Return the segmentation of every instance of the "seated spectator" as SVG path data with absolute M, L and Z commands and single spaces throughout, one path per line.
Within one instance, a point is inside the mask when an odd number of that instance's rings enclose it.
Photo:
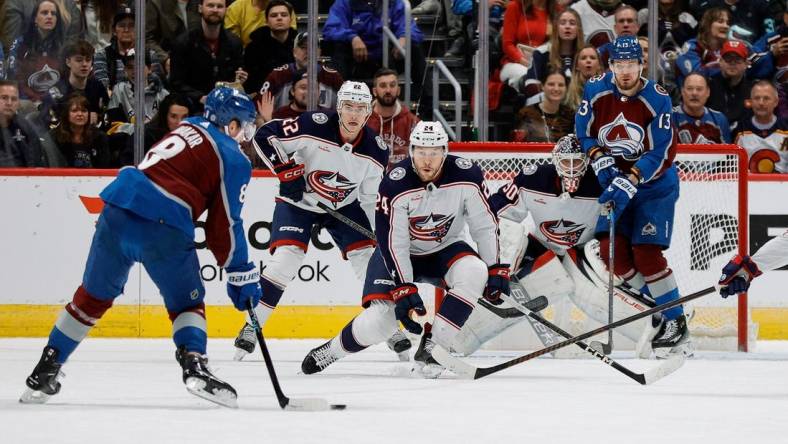
M 29 23 L 23 34 L 15 40 L 9 51 L 8 60 L 8 78 L 18 80 L 19 86 L 20 98 L 38 104 L 43 97 L 60 79 L 63 66 L 62 53 L 64 46 L 64 27 L 59 8 L 54 0 L 38 0 L 32 12 Z
M 751 44 L 763 36 L 774 27 L 774 20 L 769 11 L 769 1 L 763 0 L 759 1 L 747 0 L 690 0 L 690 10 L 697 17 L 710 8 L 725 8 L 729 10 L 732 18 L 730 38 L 745 41 Z
M 271 0 L 266 7 L 265 12 L 267 19 L 267 25 L 261 27 L 251 33 L 249 43 L 244 50 L 244 69 L 248 72 L 249 77 L 244 85 L 245 90 L 251 93 L 259 91 L 264 81 L 274 68 L 294 62 L 293 53 L 294 42 L 297 32 L 290 25 L 295 19 L 292 5 L 284 0 Z
M 196 107 L 192 112 L 199 113 L 208 93 L 213 89 L 218 81 L 243 84 L 249 75 L 241 68 L 243 63 L 243 48 L 240 39 L 224 30 L 223 21 L 226 9 L 225 0 L 201 0 L 200 11 L 202 26 L 178 37 L 175 42 L 171 54 L 171 67 L 170 82 L 173 90 L 188 97 Z
M 18 112 L 20 103 L 19 91 L 17 81 L 0 80 L 0 167 L 40 167 L 45 165 L 41 145 L 34 129 Z
M 33 24 L 36 13 L 39 9 L 40 1 L 32 0 L 7 0 L 4 7 L 5 21 L 3 28 L 3 42 L 6 47 L 10 47 L 16 39 L 23 35 L 29 27 Z M 79 8 L 74 0 L 50 0 L 57 5 L 58 20 L 62 29 L 61 43 L 64 47 L 67 41 L 72 42 L 80 39 L 83 33 L 83 25 Z
M 744 103 L 749 96 L 752 83 L 746 77 L 748 50 L 744 43 L 736 41 L 728 41 L 722 46 L 720 62 L 720 72 L 711 76 L 709 81 L 710 97 L 707 106 L 724 114 L 731 124 L 732 133 L 744 115 Z
M 292 80 L 297 71 L 306 70 L 309 58 L 308 53 L 308 34 L 304 32 L 297 35 L 294 42 L 293 53 L 294 62 L 274 69 L 267 77 L 260 90 L 260 95 L 270 92 L 274 100 L 274 109 L 289 105 L 290 99 L 290 90 L 292 86 Z M 336 94 L 344 80 L 337 71 L 319 63 L 317 77 L 319 85 L 318 107 L 330 109 L 336 109 Z M 317 57 L 320 57 L 319 46 Z
M 631 6 L 627 5 L 622 5 L 614 12 L 614 31 L 615 37 L 624 36 L 636 36 L 639 28 L 637 10 Z M 606 70 L 609 66 L 608 60 L 610 52 L 612 49 L 612 42 L 608 42 L 598 48 L 602 65 Z
M 779 102 L 778 111 L 778 115 L 783 119 L 788 119 L 788 84 L 784 83 L 779 83 L 778 90 Z
M 84 25 L 84 39 L 88 41 L 94 48 L 97 53 L 109 45 L 113 36 L 114 18 L 117 11 L 124 7 L 133 8 L 133 0 L 78 0 L 77 2 L 81 11 L 81 15 Z
M 660 51 L 664 53 L 668 51 L 677 52 L 687 40 L 696 36 L 696 30 L 698 23 L 695 17 L 687 11 L 686 0 L 659 0 L 658 7 L 658 40 L 660 43 Z M 648 32 L 648 9 L 645 8 L 638 11 L 638 20 L 641 25 L 637 35 L 643 36 L 647 36 Z
M 782 14 L 782 19 L 777 29 L 772 32 L 768 33 L 756 42 L 753 46 L 753 55 L 751 56 L 752 66 L 747 75 L 755 79 L 774 79 L 779 85 L 788 82 L 788 10 Z
M 706 76 L 714 75 L 719 72 L 720 67 L 719 60 L 721 56 L 720 51 L 727 38 L 732 18 L 729 10 L 725 8 L 711 8 L 706 11 L 701 18 L 697 38 L 689 39 L 683 46 L 676 60 L 677 86 L 682 86 L 683 78 L 691 72 L 699 72 Z
M 331 57 L 337 69 L 345 79 L 362 79 L 371 75 L 382 66 L 383 37 L 380 7 L 374 2 L 363 0 L 336 0 L 330 8 L 328 18 L 323 29 L 324 40 L 332 46 Z M 423 35 L 412 18 L 411 25 L 411 54 L 412 70 L 411 75 L 413 100 L 419 100 L 425 75 L 426 61 L 421 45 Z M 390 27 L 402 46 L 406 44 L 405 40 L 404 5 L 402 0 L 391 0 L 389 4 Z M 398 69 L 402 71 L 403 59 L 400 53 L 390 44 L 391 55 Z
M 112 166 L 106 135 L 103 131 L 98 130 L 89 120 L 88 100 L 82 94 L 76 93 L 67 97 L 60 108 L 59 123 L 50 133 L 65 160 L 68 167 L 79 168 L 108 168 Z
M 199 10 L 202 0 L 146 0 L 145 19 L 146 47 L 154 51 L 155 55 L 155 60 L 162 63 L 170 57 L 170 53 L 177 38 L 182 35 L 201 28 L 201 16 Z
M 565 103 L 572 109 L 577 109 L 583 96 L 583 92 L 585 84 L 589 79 L 603 73 L 598 53 L 593 45 L 587 44 L 575 55 L 573 74 L 569 84 L 567 96 Z
M 568 9 L 557 15 L 552 28 L 558 31 L 552 33 L 548 42 L 538 48 L 533 54 L 533 63 L 518 86 L 521 93 L 526 96 L 526 105 L 534 104 L 541 100 L 541 94 L 542 86 L 538 79 L 543 77 L 550 66 L 562 68 L 568 84 L 573 74 L 575 56 L 584 44 L 583 32 L 580 18 L 575 10 Z
M 550 11 L 554 11 L 553 0 L 512 0 L 507 6 L 503 21 L 502 42 L 503 56 L 501 60 L 500 80 L 515 89 L 524 93 L 524 79 L 533 61 L 533 51 L 547 40 L 550 21 Z
M 261 96 L 257 106 L 259 118 L 259 122 L 267 122 L 273 119 L 285 119 L 296 118 L 307 110 L 308 80 L 306 70 L 300 70 L 293 75 L 291 87 L 289 89 L 290 103 L 284 106 L 278 108 L 274 108 L 274 98 L 270 92 L 265 92 Z M 320 110 L 327 111 L 326 109 L 320 107 Z
M 762 79 L 753 85 L 750 95 L 750 101 L 752 109 L 752 116 L 741 120 L 734 135 L 735 143 L 748 151 L 750 171 L 760 173 L 788 173 L 788 121 L 778 117 L 775 113 L 778 103 L 778 94 L 775 85 L 768 81 Z
M 124 67 L 121 59 L 131 50 L 135 47 L 136 36 L 135 27 L 135 15 L 133 9 L 124 6 L 115 13 L 112 23 L 112 36 L 110 44 L 97 51 L 95 61 L 95 76 L 104 86 L 109 92 L 119 82 L 126 80 Z
M 175 93 L 167 95 L 160 103 L 159 107 L 155 115 L 145 127 L 144 152 L 147 153 L 155 143 L 162 139 L 167 133 L 175 129 L 182 120 L 189 116 L 189 101 L 183 96 Z M 133 153 L 133 143 L 128 151 Z
M 75 43 L 69 44 L 64 50 L 66 69 L 63 77 L 48 93 L 45 97 L 41 108 L 42 118 L 47 115 L 50 111 L 54 113 L 54 118 L 50 122 L 57 124 L 57 118 L 61 113 L 57 108 L 62 105 L 65 98 L 75 93 L 79 93 L 87 99 L 90 123 L 95 125 L 101 121 L 109 101 L 109 96 L 103 85 L 92 75 L 94 48 L 86 40 L 80 40 Z
M 544 97 L 542 101 L 534 105 L 526 106 L 519 110 L 516 115 L 515 127 L 512 139 L 516 142 L 542 142 L 553 143 L 565 135 L 573 133 L 575 111 L 563 103 L 567 92 L 566 80 L 561 69 L 552 69 L 543 80 L 544 90 Z
M 135 52 L 133 48 L 122 60 L 126 71 L 125 75 L 128 80 L 116 84 L 112 91 L 107 113 L 109 122 L 119 122 L 134 123 L 135 111 L 134 75 L 135 71 Z M 152 62 L 150 52 L 145 57 L 145 66 L 144 70 L 145 80 L 145 99 L 144 122 L 148 123 L 154 116 L 164 98 L 171 94 L 163 86 L 158 76 L 152 73 L 150 68 Z
M 709 97 L 710 92 L 706 78 L 699 73 L 691 73 L 685 79 L 681 92 L 682 100 L 681 105 L 674 107 L 672 117 L 674 126 L 678 130 L 679 143 L 691 144 L 731 143 L 730 127 L 727 118 L 720 112 L 709 109 L 705 105 Z
M 251 42 L 251 35 L 254 31 L 267 24 L 267 10 L 270 0 L 236 0 L 229 5 L 224 20 L 224 28 L 240 38 L 245 48 Z M 288 2 L 288 12 L 291 19 L 289 26 L 295 31 L 297 28 L 296 17 L 294 8 Z
M 576 10 L 581 17 L 586 43 L 590 43 L 594 48 L 598 48 L 605 44 L 614 40 L 614 12 L 622 3 L 618 0 L 581 0 L 572 4 L 570 8 Z
M 400 90 L 397 71 L 386 68 L 382 68 L 374 74 L 372 92 L 375 98 L 373 105 L 373 111 L 366 125 L 376 131 L 388 144 L 390 151 L 388 167 L 408 157 L 409 153 L 410 132 L 419 120 L 408 108 L 407 106 L 399 101 Z

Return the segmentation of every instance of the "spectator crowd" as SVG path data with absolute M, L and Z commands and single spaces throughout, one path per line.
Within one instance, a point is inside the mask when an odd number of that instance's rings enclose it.
M 146 0 L 144 23 L 143 92 L 136 91 L 135 11 L 132 0 L 0 0 L 0 167 L 116 168 L 134 163 L 133 135 L 137 118 L 145 119 L 145 151 L 186 116 L 201 114 L 206 96 L 219 81 L 242 89 L 256 100 L 259 125 L 271 119 L 295 117 L 306 110 L 308 50 L 306 27 L 307 2 L 279 0 Z M 487 0 L 490 11 L 490 111 L 506 110 L 492 120 L 506 127 L 503 141 L 551 143 L 574 131 L 574 118 L 586 81 L 606 71 L 612 39 L 624 35 L 638 36 L 646 58 L 656 58 L 656 72 L 649 76 L 647 62 L 642 75 L 657 79 L 673 100 L 673 125 L 682 144 L 734 143 L 748 150 L 751 172 L 788 172 L 788 1 L 782 0 L 658 0 L 658 46 L 648 48 L 646 0 Z M 368 125 L 380 133 L 392 149 L 392 163 L 407 155 L 408 134 L 419 118 L 431 117 L 433 91 L 427 79 L 428 57 L 455 61 L 455 71 L 472 70 L 473 54 L 478 46 L 478 0 L 412 0 L 410 75 L 403 80 L 404 57 L 393 44 L 388 45 L 390 66 L 383 67 L 382 0 L 325 0 L 320 7 L 317 77 L 320 108 L 334 109 L 336 92 L 344 79 L 368 81 L 376 99 Z M 405 5 L 402 0 L 389 0 L 389 27 L 401 46 L 406 47 Z M 410 81 L 412 103 L 402 102 L 402 81 Z M 145 110 L 135 110 L 135 94 L 144 94 Z M 446 35 L 444 47 L 435 46 L 437 34 Z

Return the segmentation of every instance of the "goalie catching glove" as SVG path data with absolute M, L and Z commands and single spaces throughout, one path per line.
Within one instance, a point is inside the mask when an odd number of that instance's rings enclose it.
M 280 183 L 279 190 L 281 196 L 296 202 L 300 201 L 306 188 L 306 183 L 304 177 L 304 164 L 296 164 L 292 159 L 286 163 L 279 165 L 273 169 L 279 179 Z
M 488 280 L 483 294 L 484 298 L 494 303 L 498 302 L 502 293 L 508 295 L 510 294 L 510 270 L 508 264 L 494 264 L 488 267 Z
M 260 284 L 260 273 L 258 267 L 253 263 L 250 262 L 242 266 L 224 269 L 227 273 L 227 292 L 235 307 L 240 311 L 245 311 L 249 306 L 249 302 L 253 308 L 258 304 L 262 296 L 262 290 Z
M 722 274 L 718 283 L 720 287 L 720 293 L 723 298 L 727 298 L 729 296 L 747 291 L 751 280 L 756 277 L 761 275 L 762 273 L 755 262 L 753 262 L 749 256 L 736 255 L 722 270 Z
M 410 311 L 414 310 L 418 315 L 422 316 L 426 315 L 427 311 L 419 294 L 417 286 L 413 284 L 405 283 L 390 292 L 395 303 L 395 316 L 397 320 L 401 322 L 408 331 L 414 334 L 421 334 L 423 329 L 421 325 L 410 318 Z

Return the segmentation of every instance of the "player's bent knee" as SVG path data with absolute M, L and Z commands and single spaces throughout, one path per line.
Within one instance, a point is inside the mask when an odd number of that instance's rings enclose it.
M 667 261 L 663 254 L 662 246 L 650 244 L 643 244 L 641 245 L 635 245 L 632 247 L 635 267 L 643 276 L 652 276 L 660 273 L 668 268 Z
M 292 245 L 284 245 L 278 247 L 270 259 L 266 262 L 266 266 L 263 272 L 263 276 L 267 279 L 283 288 L 294 278 L 305 257 L 305 252 L 299 247 Z
M 393 335 L 398 329 L 398 327 L 394 312 L 394 304 L 389 301 L 375 300 L 370 303 L 368 307 L 354 319 L 352 330 L 355 340 L 360 344 L 364 346 L 368 346 L 383 342 Z
M 452 264 L 445 276 L 446 283 L 452 290 L 461 294 L 469 299 L 474 300 L 481 295 L 486 285 L 488 272 L 486 264 L 478 257 L 473 255 L 469 255 L 461 258 Z
M 366 274 L 366 270 L 370 259 L 374 251 L 374 247 L 366 247 L 350 251 L 346 255 L 351 264 L 357 279 L 364 280 Z

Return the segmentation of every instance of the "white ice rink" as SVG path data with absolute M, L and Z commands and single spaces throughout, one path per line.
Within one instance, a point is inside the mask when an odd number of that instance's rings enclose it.
M 325 397 L 329 402 L 349 404 L 347 410 L 309 413 L 279 410 L 259 350 L 244 362 L 233 362 L 231 340 L 211 340 L 208 347 L 213 369 L 239 391 L 239 410 L 224 409 L 186 393 L 170 340 L 133 340 L 87 339 L 65 367 L 62 392 L 45 405 L 20 405 L 17 400 L 24 388 L 24 380 L 39 358 L 45 339 L 0 339 L 0 444 L 120 443 L 150 444 L 157 443 L 420 443 L 666 443 L 788 443 L 788 342 L 759 342 L 758 352 L 746 355 L 704 353 L 653 386 L 641 386 L 596 360 L 536 359 L 476 381 L 460 381 L 447 374 L 437 381 L 411 377 L 409 364 L 400 362 L 382 345 L 337 362 L 320 374 L 309 376 L 298 374 L 304 354 L 323 341 L 275 340 L 269 343 L 284 392 L 293 397 Z M 522 353 L 485 352 L 469 361 L 484 367 Z M 655 362 L 628 359 L 629 353 L 620 353 L 620 363 L 642 371 Z

